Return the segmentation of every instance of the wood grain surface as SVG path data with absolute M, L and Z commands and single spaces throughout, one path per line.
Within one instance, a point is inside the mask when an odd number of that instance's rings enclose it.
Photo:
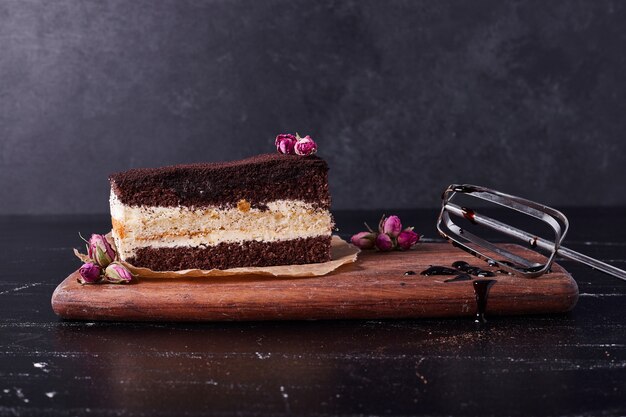
M 414 251 L 389 253 L 363 252 L 356 264 L 347 265 L 327 276 L 314 278 L 271 278 L 256 276 L 188 279 L 141 279 L 135 285 L 80 285 L 76 280 L 78 272 L 74 272 L 57 287 L 52 297 L 52 306 L 55 313 L 64 319 L 93 320 L 168 321 L 218 321 L 405 318 L 470 316 L 476 314 L 476 303 L 472 281 L 443 282 L 453 276 L 424 276 L 419 273 L 432 265 L 450 266 L 453 261 L 462 260 L 484 269 L 496 271 L 483 262 L 445 243 L 423 243 Z M 574 307 L 578 298 L 578 287 L 568 272 L 558 265 L 554 265 L 551 273 L 536 279 L 529 279 L 497 273 L 489 294 L 486 315 L 513 315 L 566 312 Z M 504 245 L 514 252 L 528 256 L 530 251 L 517 245 Z M 408 270 L 415 271 L 417 275 L 403 275 Z

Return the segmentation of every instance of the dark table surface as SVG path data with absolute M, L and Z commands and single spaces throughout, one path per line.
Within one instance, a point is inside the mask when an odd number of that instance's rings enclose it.
M 108 216 L 0 217 L 0 415 L 66 416 L 79 415 L 130 416 L 271 415 L 626 415 L 626 283 L 573 262 L 559 261 L 575 277 L 581 294 L 577 307 L 568 314 L 545 316 L 491 317 L 488 324 L 479 327 L 470 319 L 449 319 L 223 323 L 193 324 L 73 322 L 58 320 L 49 306 L 54 287 L 79 265 L 70 248 L 82 246 L 77 233 L 104 232 L 110 228 Z M 565 242 L 572 248 L 626 269 L 626 208 L 565 209 L 573 226 Z M 343 237 L 360 230 L 363 219 L 375 225 L 381 212 L 336 212 L 337 222 Z M 412 224 L 428 238 L 435 239 L 435 210 L 400 212 L 405 223 Z

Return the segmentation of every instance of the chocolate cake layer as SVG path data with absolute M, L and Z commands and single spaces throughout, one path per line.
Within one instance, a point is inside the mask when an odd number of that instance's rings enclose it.
M 300 264 L 326 262 L 331 260 L 330 252 L 331 236 L 320 236 L 318 237 L 271 242 L 245 241 L 241 243 L 221 243 L 217 245 L 204 248 L 198 247 L 169 247 L 157 248 L 147 247 L 138 249 L 134 257 L 127 259 L 128 262 L 137 267 L 145 267 L 155 271 L 171 271 L 189 269 L 225 269 L 244 266 L 249 267 L 260 267 L 277 265 Z
M 213 205 L 227 205 L 234 206 L 243 199 L 253 207 L 263 209 L 266 202 L 278 200 L 299 200 L 312 203 L 317 207 L 326 209 L 330 208 L 330 197 L 328 187 L 328 166 L 324 160 L 314 155 L 305 157 L 294 155 L 276 154 L 261 155 L 238 161 L 218 163 L 209 163 L 169 166 L 171 167 L 134 169 L 114 174 L 109 177 L 113 191 L 122 203 L 131 206 L 150 206 L 169 207 L 180 206 L 203 207 Z

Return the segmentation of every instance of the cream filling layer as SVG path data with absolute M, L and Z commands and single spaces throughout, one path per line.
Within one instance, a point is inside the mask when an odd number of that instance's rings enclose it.
M 130 206 L 121 203 L 115 194 L 111 190 L 110 205 L 113 227 L 113 237 L 121 259 L 129 259 L 140 247 L 169 247 L 188 246 L 193 247 L 212 246 L 221 243 L 235 243 L 249 240 L 270 242 L 331 235 L 333 225 L 332 216 L 328 210 L 314 208 L 312 204 L 298 200 L 278 200 L 267 203 L 268 210 L 253 209 L 244 201 L 236 207 L 214 207 L 192 208 L 180 206 L 176 207 Z

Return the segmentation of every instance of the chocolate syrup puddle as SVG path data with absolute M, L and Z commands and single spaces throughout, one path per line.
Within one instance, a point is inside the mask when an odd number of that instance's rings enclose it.
M 464 261 L 456 261 L 452 263 L 452 267 L 459 269 L 463 271 L 464 271 L 471 266 L 466 262 Z
M 472 284 L 473 284 L 477 307 L 477 310 L 475 318 L 475 323 L 486 323 L 485 315 L 487 306 L 489 290 L 497 281 L 496 280 L 483 279 L 479 280 L 474 280 Z
M 460 274 L 456 276 L 456 277 L 445 280 L 444 279 L 444 283 L 456 282 L 463 281 L 471 281 L 472 279 L 472 277 L 470 275 L 466 274 Z
M 492 272 L 478 267 L 472 266 L 464 261 L 456 261 L 451 265 L 455 268 L 468 274 L 474 275 L 480 277 L 492 277 L 496 275 Z
M 421 275 L 431 276 L 436 275 L 454 275 L 458 274 L 458 270 L 442 266 L 432 266 L 427 269 L 421 272 Z
M 431 276 L 436 275 L 456 275 L 443 281 L 445 283 L 450 283 L 466 281 L 471 281 L 475 295 L 477 310 L 475 318 L 475 323 L 486 323 L 485 316 L 487 305 L 489 290 L 497 281 L 493 279 L 474 279 L 472 275 L 480 278 L 497 276 L 494 272 L 470 265 L 468 262 L 459 260 L 452 263 L 453 268 L 438 265 L 434 265 L 421 272 L 421 275 Z M 511 274 L 506 271 L 498 269 L 497 273 Z M 404 275 L 413 275 L 414 271 L 407 271 Z M 490 261 L 489 266 L 496 266 L 495 261 Z M 499 261 L 507 265 L 511 263 L 505 261 Z
M 478 273 L 483 270 L 482 269 L 478 267 L 471 266 L 467 268 L 464 271 L 472 275 L 478 276 Z

